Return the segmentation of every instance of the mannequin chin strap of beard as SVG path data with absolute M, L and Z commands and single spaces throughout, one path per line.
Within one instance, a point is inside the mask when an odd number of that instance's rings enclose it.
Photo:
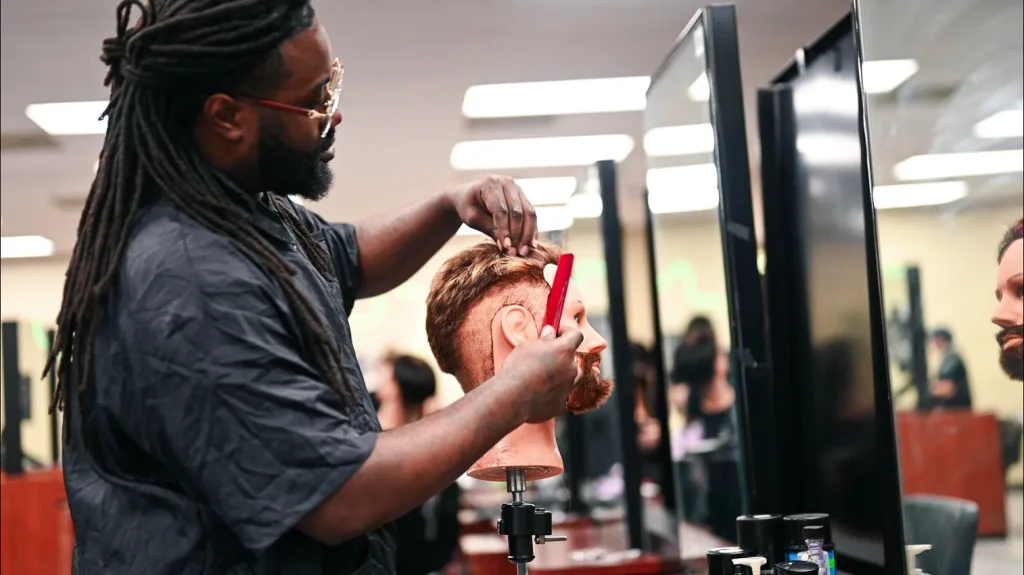
M 522 496 L 526 488 L 526 470 L 522 468 L 507 468 L 506 473 L 506 487 L 512 498 L 512 503 L 502 504 L 501 517 L 498 524 L 498 533 L 508 538 L 509 551 L 508 560 L 516 565 L 518 575 L 526 575 L 528 571 L 526 564 L 534 560 L 533 544 L 544 544 L 548 542 L 560 542 L 568 540 L 563 536 L 552 536 L 552 514 L 544 509 L 524 502 Z M 548 300 L 542 328 L 549 326 L 557 329 L 557 324 L 562 315 L 574 260 L 573 254 L 563 253 L 559 258 L 557 269 Z M 566 400 L 566 407 L 573 411 L 573 405 L 581 405 L 580 400 L 585 399 L 576 397 L 577 387 Z M 584 362 L 580 382 L 593 375 L 588 371 L 595 364 Z

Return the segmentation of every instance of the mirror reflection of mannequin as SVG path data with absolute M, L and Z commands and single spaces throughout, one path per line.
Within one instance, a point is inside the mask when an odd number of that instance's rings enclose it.
M 997 304 L 992 316 L 992 321 L 999 329 L 996 338 L 999 349 L 999 361 L 1003 370 L 1010 379 L 1019 382 L 1024 381 L 1024 220 L 1018 219 L 1007 231 L 999 244 L 998 253 L 998 267 L 995 293 Z M 1018 420 L 1000 420 L 1005 470 L 1020 461 L 1023 424 Z
M 415 509 L 395 521 L 395 536 L 397 547 L 397 575 L 425 575 L 442 570 L 452 559 L 457 544 L 460 526 L 458 518 L 460 491 L 458 484 L 453 484 Z M 424 360 L 408 355 L 388 354 L 378 367 L 376 396 L 379 402 L 378 415 L 382 428 L 388 430 L 420 420 L 431 412 L 431 404 L 436 392 L 436 379 L 433 369 Z
M 1024 220 L 1018 219 L 1016 223 L 1007 231 L 999 245 L 998 256 L 999 263 L 995 293 L 998 303 L 991 319 L 1000 329 L 996 337 L 999 348 L 999 362 L 1004 371 L 1013 381 L 1024 381 Z
M 734 520 L 742 511 L 739 471 L 739 439 L 737 415 L 735 410 L 736 392 L 730 380 L 729 353 L 720 347 L 710 321 L 701 315 L 691 321 L 673 357 L 670 397 L 674 407 L 685 414 L 686 424 L 680 431 L 674 433 L 671 441 L 673 456 L 682 485 L 684 520 L 709 526 L 714 534 L 727 540 L 735 538 Z
M 948 329 L 939 328 L 932 331 L 929 338 L 940 358 L 937 374 L 935 380 L 931 382 L 929 389 L 930 395 L 928 404 L 931 408 L 954 409 L 970 409 L 972 405 L 972 399 L 966 366 L 954 343 L 953 335 Z

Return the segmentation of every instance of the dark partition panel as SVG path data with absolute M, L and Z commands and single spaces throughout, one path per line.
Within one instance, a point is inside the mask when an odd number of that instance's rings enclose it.
M 859 87 L 860 75 L 852 19 L 847 16 L 817 42 L 799 53 L 795 62 L 759 95 L 763 175 L 767 290 L 779 444 L 786 464 L 780 469 L 784 513 L 822 512 L 830 514 L 838 570 L 854 573 L 905 574 L 900 488 L 874 217 L 871 203 Z
M 644 119 L 652 277 L 656 303 L 659 346 L 667 384 L 669 432 L 674 463 L 681 552 L 684 559 L 700 559 L 710 547 L 735 542 L 735 516 L 751 510 L 767 512 L 775 509 L 769 478 L 775 476 L 773 427 L 751 415 L 770 395 L 762 297 L 758 273 L 735 9 L 728 5 L 707 7 L 698 12 L 680 36 L 678 42 L 652 78 Z

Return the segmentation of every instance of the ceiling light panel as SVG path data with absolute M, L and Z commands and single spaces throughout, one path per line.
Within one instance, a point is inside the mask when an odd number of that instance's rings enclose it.
M 976 137 L 984 139 L 995 139 L 1020 137 L 1024 136 L 1024 110 L 1019 109 L 1015 110 L 1008 110 L 997 113 L 978 123 L 974 127 L 973 133 Z
M 566 205 L 577 187 L 578 183 L 576 177 L 563 177 L 531 178 L 516 179 L 516 184 L 520 186 L 527 198 L 533 206 Z
M 42 236 L 13 236 L 0 238 L 0 259 L 38 258 L 51 256 L 54 252 L 54 243 L 49 239 Z
M 965 197 L 969 191 L 966 183 L 962 181 L 947 181 L 945 182 L 927 182 L 923 183 L 881 186 L 873 187 L 873 199 L 876 210 L 930 206 L 946 204 L 956 201 Z
M 708 153 L 713 152 L 715 143 L 713 127 L 710 123 L 661 127 L 652 129 L 645 134 L 644 141 L 644 150 L 648 157 L 664 157 Z
M 107 121 L 98 119 L 108 106 L 108 101 L 91 101 L 87 102 L 72 102 L 33 104 L 26 107 L 26 116 L 35 123 L 48 134 L 54 136 L 89 135 L 102 135 L 106 133 Z
M 630 136 L 622 134 L 607 135 L 474 141 L 460 142 L 453 147 L 450 156 L 450 165 L 457 170 L 479 170 L 573 166 L 586 166 L 602 160 L 622 161 L 633 151 L 634 143 Z
M 934 180 L 992 175 L 999 174 L 1024 172 L 1024 149 L 961 153 L 931 154 L 914 156 L 900 162 L 894 166 L 894 175 L 897 180 L 902 181 Z
M 571 115 L 578 114 L 640 111 L 646 107 L 646 92 L 650 83 L 649 76 L 627 77 L 482 85 L 472 86 L 466 91 L 462 108 L 464 116 L 475 119 L 489 118 Z
M 538 231 L 540 233 L 563 230 L 571 227 L 574 221 L 574 217 L 571 209 L 567 206 L 542 206 L 536 208 Z M 463 224 L 456 232 L 457 236 L 486 236 L 486 235 Z

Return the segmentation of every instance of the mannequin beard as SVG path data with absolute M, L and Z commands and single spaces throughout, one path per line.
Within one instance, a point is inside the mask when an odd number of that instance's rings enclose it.
M 1006 338 L 1009 336 L 1024 337 L 1024 325 L 1016 325 L 1004 329 L 997 334 L 996 339 L 1000 347 L 1000 364 L 1005 373 L 1012 379 L 1018 381 L 1024 381 L 1024 345 L 1020 345 L 1007 349 L 1002 348 Z
M 602 378 L 593 368 L 600 363 L 601 357 L 600 353 L 576 353 L 582 369 L 582 374 L 569 396 L 567 405 L 570 412 L 578 415 L 595 410 L 602 406 L 610 396 L 613 389 L 613 381 Z

